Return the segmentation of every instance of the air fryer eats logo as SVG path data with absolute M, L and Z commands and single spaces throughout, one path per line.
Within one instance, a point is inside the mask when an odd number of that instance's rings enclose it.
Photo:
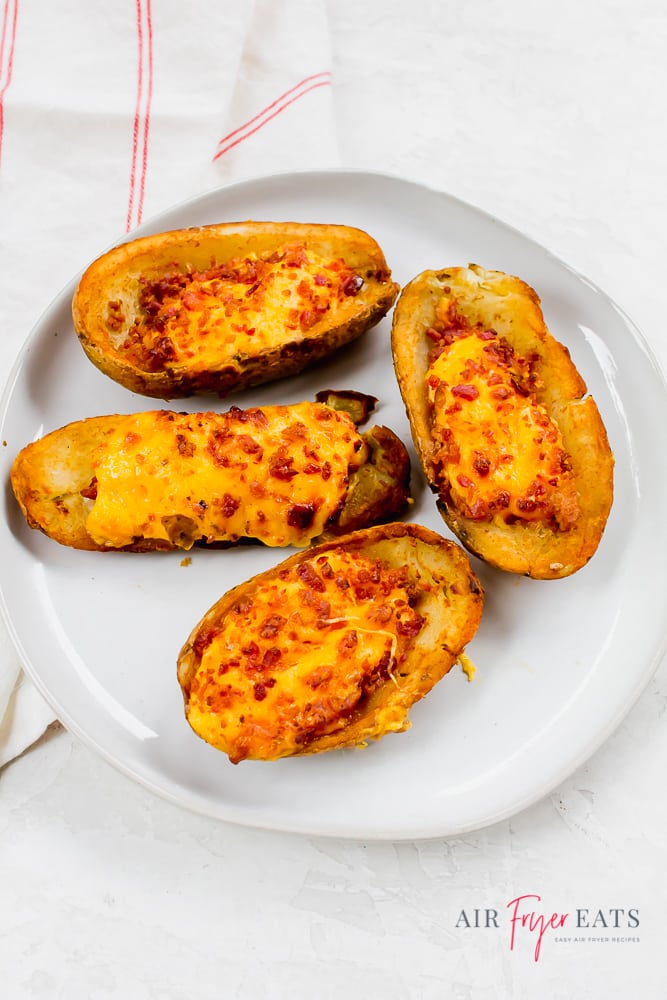
M 527 943 L 535 963 L 539 960 L 543 944 L 550 938 L 556 943 L 638 943 L 640 939 L 636 934 L 639 922 L 639 909 L 578 907 L 570 912 L 557 912 L 546 907 L 540 895 L 532 893 L 515 896 L 502 910 L 493 908 L 461 910 L 455 924 L 458 929 L 507 929 L 509 950 L 518 950 Z

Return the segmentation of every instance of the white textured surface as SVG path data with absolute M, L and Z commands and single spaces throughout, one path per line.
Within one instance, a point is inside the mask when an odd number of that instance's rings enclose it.
M 396 845 L 317 840 L 235 828 L 193 816 L 149 795 L 57 729 L 0 774 L 0 964 L 7 998 L 148 998 L 152 1000 L 284 997 L 450 998 L 461 1000 L 656 997 L 664 995 L 664 915 L 667 902 L 667 808 L 665 800 L 667 673 L 665 663 L 609 742 L 553 795 L 510 821 L 460 839 Z M 335 81 L 332 96 L 342 165 L 391 171 L 451 191 L 530 234 L 601 286 L 635 319 L 667 368 L 667 346 L 662 309 L 665 244 L 667 149 L 664 131 L 667 19 L 662 2 L 536 3 L 469 3 L 330 0 L 327 5 Z M 511 952 L 507 902 L 529 892 L 543 897 L 535 910 L 571 914 L 566 930 L 545 932 L 539 963 L 533 960 L 536 935 L 521 929 Z M 86 247 L 68 248 L 49 267 L 49 296 L 114 232 L 96 236 L 96 212 L 108 228 L 110 220 L 91 202 Z M 578 931 L 572 927 L 576 910 L 638 909 L 639 927 Z M 500 928 L 456 928 L 460 910 L 497 909 Z M 201 179 L 190 177 L 171 200 L 193 193 Z M 664 553 L 656 553 L 656 586 L 663 587 Z M 657 429 L 656 461 L 664 462 L 664 429 Z M 205 28 L 191 24 L 190 46 Z M 54 83 L 54 104 L 66 85 Z M 34 298 L 32 320 L 45 303 Z M 270 153 L 269 127 L 260 137 Z

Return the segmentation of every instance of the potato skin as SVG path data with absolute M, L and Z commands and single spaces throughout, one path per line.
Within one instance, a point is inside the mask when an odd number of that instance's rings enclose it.
M 538 294 L 521 279 L 474 265 L 425 271 L 404 287 L 394 310 L 392 330 L 392 352 L 396 374 L 418 456 L 431 489 L 438 494 L 438 506 L 446 523 L 470 552 L 499 569 L 540 579 L 555 579 L 568 576 L 584 566 L 597 550 L 613 501 L 613 456 L 599 411 L 565 346 L 556 341 L 545 325 Z M 502 525 L 494 521 L 476 521 L 463 516 L 442 498 L 448 484 L 440 481 L 434 464 L 434 445 L 430 430 L 430 408 L 424 386 L 430 343 L 425 331 L 435 323 L 435 306 L 446 291 L 467 321 L 494 330 L 508 340 L 517 353 L 539 355 L 536 371 L 542 384 L 535 396 L 560 429 L 576 480 L 580 514 L 574 527 L 566 531 L 554 531 L 546 522 L 530 521 Z
M 413 704 L 423 698 L 452 667 L 476 633 L 483 610 L 484 592 L 465 552 L 457 544 L 418 524 L 396 522 L 356 531 L 299 553 L 227 592 L 214 604 L 193 629 L 178 655 L 177 676 L 183 693 L 186 719 L 191 685 L 201 661 L 199 638 L 216 629 L 230 609 L 252 594 L 259 584 L 276 578 L 284 570 L 337 549 L 383 561 L 395 568 L 406 566 L 412 580 L 417 581 L 419 572 L 430 588 L 421 586 L 415 609 L 428 620 L 401 667 L 400 683 L 388 680 L 351 716 L 342 730 L 314 738 L 298 750 L 255 759 L 273 760 L 285 756 L 304 756 L 331 750 L 362 746 L 369 740 L 377 740 L 390 732 L 402 732 L 410 727 L 408 713 Z
M 392 306 L 399 291 L 379 245 L 367 233 L 352 227 L 336 225 L 247 221 L 171 231 L 141 238 L 117 246 L 94 261 L 82 275 L 72 300 L 73 325 L 84 351 L 94 365 L 113 380 L 135 393 L 162 399 L 180 398 L 199 393 L 216 393 L 222 397 L 239 390 L 292 375 L 329 356 L 379 322 Z M 303 335 L 291 330 L 283 343 L 255 356 L 238 352 L 234 361 L 206 371 L 189 370 L 186 364 L 148 371 L 137 366 L 120 346 L 138 311 L 139 276 L 155 280 L 176 269 L 205 270 L 213 259 L 220 263 L 249 254 L 268 256 L 288 243 L 299 243 L 324 257 L 341 257 L 365 279 L 362 289 L 348 301 L 333 322 L 324 316 Z M 109 301 L 120 301 L 124 317 L 122 329 L 112 334 L 104 319 Z
M 106 415 L 73 422 L 28 445 L 19 452 L 12 466 L 11 483 L 15 497 L 29 526 L 40 530 L 57 542 L 78 549 L 92 551 L 130 551 L 174 550 L 180 547 L 162 539 L 135 538 L 132 544 L 119 548 L 98 544 L 86 531 L 86 522 L 92 501 L 83 495 L 94 475 L 93 452 L 119 419 L 116 415 Z M 392 431 L 377 424 L 361 434 L 369 449 L 369 459 L 352 474 L 335 520 L 326 527 L 327 538 L 378 522 L 390 520 L 402 514 L 408 502 L 410 487 L 410 460 L 405 447 Z M 208 547 L 229 546 L 233 542 L 218 542 Z

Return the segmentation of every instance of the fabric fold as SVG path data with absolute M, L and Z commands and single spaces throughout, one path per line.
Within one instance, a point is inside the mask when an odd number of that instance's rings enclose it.
M 256 0 L 243 47 L 234 94 L 221 123 L 220 135 L 212 152 L 212 177 L 219 182 L 251 175 L 334 167 L 341 165 L 334 121 L 332 55 L 325 3 L 305 0 L 279 5 L 268 0 Z

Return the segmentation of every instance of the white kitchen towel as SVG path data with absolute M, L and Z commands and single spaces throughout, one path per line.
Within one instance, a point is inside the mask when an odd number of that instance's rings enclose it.
M 172 0 L 125 0 L 100 6 L 83 0 L 37 1 L 0 0 L 0 381 L 4 381 L 32 326 L 58 290 L 101 251 L 171 204 L 228 182 L 267 173 L 339 166 L 333 102 L 332 57 L 325 0 L 226 0 L 213 4 L 200 0 L 185 4 Z M 33 743 L 56 716 L 24 674 L 4 625 L 0 620 L 0 767 Z

